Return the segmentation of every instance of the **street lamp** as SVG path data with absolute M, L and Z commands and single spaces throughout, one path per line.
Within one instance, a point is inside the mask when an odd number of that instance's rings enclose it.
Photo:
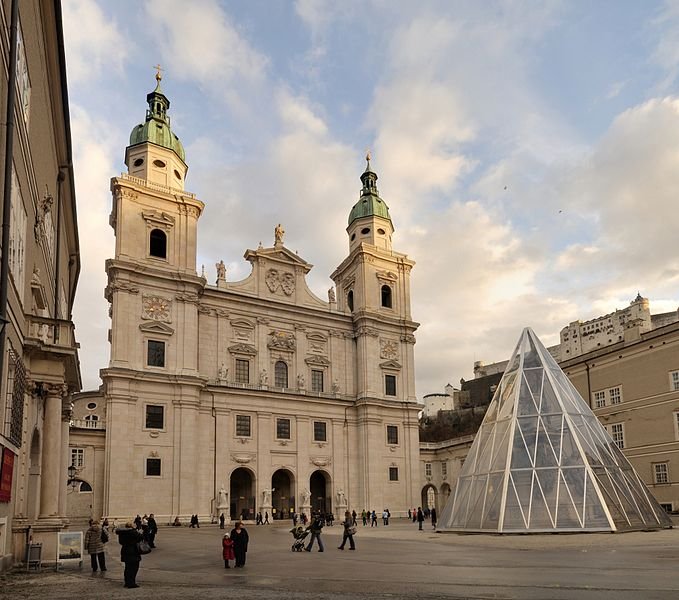
M 78 482 L 75 478 L 78 472 L 78 470 L 73 462 L 68 468 L 68 473 L 69 483 L 73 490 L 78 486 Z
M 6 326 L 10 321 L 1 316 L 0 317 L 0 338 L 3 334 Z

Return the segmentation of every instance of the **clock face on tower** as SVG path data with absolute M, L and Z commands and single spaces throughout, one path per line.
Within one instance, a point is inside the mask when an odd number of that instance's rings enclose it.
M 142 318 L 165 322 L 170 322 L 171 300 L 158 296 L 143 296 L 142 303 Z

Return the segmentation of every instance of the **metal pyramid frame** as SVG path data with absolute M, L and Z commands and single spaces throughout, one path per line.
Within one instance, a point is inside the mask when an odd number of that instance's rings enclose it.
M 522 333 L 463 466 L 454 491 L 439 520 L 439 530 L 501 533 L 622 531 L 671 527 L 671 521 L 565 374 L 531 329 L 526 327 Z

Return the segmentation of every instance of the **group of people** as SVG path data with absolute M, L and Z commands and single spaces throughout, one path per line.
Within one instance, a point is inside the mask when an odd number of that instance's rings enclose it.
M 269 524 L 269 515 L 268 511 L 265 511 L 265 514 L 263 518 L 261 511 L 256 514 L 256 525 L 265 524 Z
M 241 568 L 245 566 L 249 538 L 248 534 L 241 521 L 237 521 L 231 532 L 223 535 L 222 542 L 222 553 L 226 569 L 230 568 L 229 561 L 234 559 L 235 563 L 235 568 Z
M 423 530 L 423 524 L 426 520 L 430 518 L 433 529 L 436 529 L 437 521 L 437 515 L 435 507 L 422 509 L 420 506 L 416 509 L 408 509 L 408 519 L 412 518 L 413 523 L 418 522 L 418 530 Z
M 310 553 L 315 539 L 317 543 L 319 552 L 324 552 L 324 547 L 321 536 L 322 527 L 328 523 L 327 515 L 317 512 L 312 514 L 310 524 L 307 531 L 310 533 L 310 538 L 305 550 Z M 352 513 L 346 511 L 342 524 L 344 528 L 342 541 L 338 549 L 343 551 L 348 540 L 350 545 L 350 550 L 355 550 L 356 548 L 353 536 L 356 534 L 356 514 L 354 510 Z
M 366 510 L 364 509 L 361 513 L 361 518 L 363 526 L 367 526 L 369 521 L 371 527 L 378 527 L 378 513 L 374 510 Z M 385 526 L 389 525 L 389 519 L 391 518 L 391 514 L 388 508 L 385 508 L 382 512 L 382 519 Z M 355 526 L 356 524 L 356 519 L 357 515 L 354 509 L 352 512 L 352 514 Z

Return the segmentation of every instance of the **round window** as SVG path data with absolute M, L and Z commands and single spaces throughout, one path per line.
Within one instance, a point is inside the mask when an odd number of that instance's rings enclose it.
M 361 231 L 362 234 L 364 235 L 369 233 L 370 232 L 370 228 L 363 228 Z
M 142 158 L 138 158 L 134 161 L 133 165 L 136 167 L 137 167 L 141 166 L 144 162 L 144 159 Z
M 180 180 L 181 180 L 181 174 L 175 168 L 174 173 L 175 177 Z
M 87 404 L 87 409 L 92 410 L 96 408 L 97 406 L 97 404 L 93 402 L 91 402 Z
M 157 159 L 153 161 L 153 163 L 154 165 L 159 168 L 164 168 L 166 165 L 166 163 L 161 160 Z
M 386 233 L 384 229 L 380 228 L 377 230 L 378 234 L 382 235 L 386 235 L 384 234 Z
M 354 234 L 352 234 L 350 239 L 352 240 L 350 241 L 354 241 L 356 237 L 356 236 L 355 232 Z

